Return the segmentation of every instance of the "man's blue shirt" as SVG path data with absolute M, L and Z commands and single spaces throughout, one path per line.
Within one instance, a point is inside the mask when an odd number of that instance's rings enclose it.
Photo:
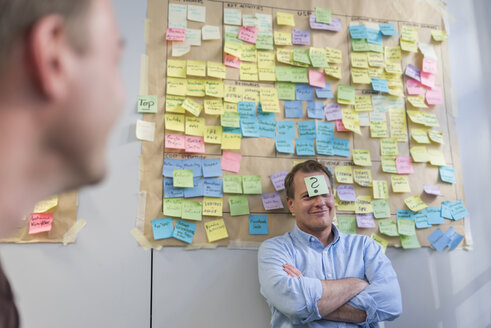
M 259 279 L 261 287 L 261 294 L 266 298 L 272 313 L 271 328 L 301 327 L 378 327 L 378 322 L 392 320 L 398 317 L 402 310 L 400 289 L 396 275 L 389 260 L 383 252 L 381 247 L 367 236 L 342 233 L 332 224 L 333 241 L 326 247 L 315 237 L 302 231 L 296 225 L 293 232 L 267 240 L 259 247 L 258 260 Z M 366 312 L 367 318 L 365 322 L 356 324 L 329 321 L 322 319 L 317 306 L 317 301 L 322 297 L 322 289 L 321 280 L 335 280 L 344 278 L 357 278 L 366 280 L 370 285 L 346 304 Z M 297 278 L 290 277 L 282 270 L 285 263 L 290 263 L 302 272 L 303 277 Z

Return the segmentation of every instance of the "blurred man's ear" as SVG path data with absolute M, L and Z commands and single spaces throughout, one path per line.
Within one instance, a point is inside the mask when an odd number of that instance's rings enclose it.
M 287 204 L 289 209 L 291 213 L 294 213 L 293 199 L 292 199 L 288 197 L 286 197 Z

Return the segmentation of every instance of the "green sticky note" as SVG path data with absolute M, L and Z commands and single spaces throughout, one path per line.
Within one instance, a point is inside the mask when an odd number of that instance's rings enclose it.
M 379 199 L 375 200 L 372 200 L 372 205 L 374 212 L 374 216 L 376 219 L 385 218 L 389 218 L 390 216 L 390 210 L 389 203 L 387 199 Z
M 340 231 L 344 233 L 351 234 L 356 234 L 356 220 L 355 216 L 338 216 L 337 218 L 338 224 L 337 226 Z
M 272 50 L 274 49 L 273 42 L 273 36 L 270 35 L 258 34 L 256 40 L 256 49 L 261 50 Z
M 182 218 L 184 219 L 200 221 L 202 220 L 202 206 L 201 202 L 188 200 L 183 200 L 182 203 Z
M 232 216 L 247 215 L 251 213 L 249 211 L 248 196 L 242 195 L 240 196 L 230 196 L 229 199 L 230 215 Z
M 173 172 L 173 186 L 176 187 L 190 188 L 194 187 L 193 180 L 193 172 L 192 170 L 184 169 L 174 169 Z
M 324 194 L 329 194 L 329 188 L 328 188 L 326 179 L 324 175 L 318 175 L 316 176 L 312 176 L 304 178 L 305 183 L 307 188 L 309 197 L 313 197 Z
M 347 85 L 339 84 L 338 87 L 338 91 L 337 89 L 338 94 L 337 95 L 338 99 L 346 100 L 347 101 L 354 102 L 355 100 L 355 88 L 351 86 Z
M 332 20 L 331 11 L 330 9 L 318 8 L 316 8 L 315 13 L 316 22 L 319 23 L 332 24 Z
M 283 100 L 295 100 L 296 95 L 296 91 L 295 84 L 286 82 L 279 82 L 277 83 L 278 93 L 278 99 Z
M 254 175 L 250 176 L 243 176 L 242 178 L 243 188 L 244 194 L 262 194 L 261 176 L 257 175 Z
M 275 67 L 276 77 L 277 81 L 281 81 L 288 82 L 292 80 L 292 77 L 290 67 L 286 66 L 277 66 Z
M 415 221 L 410 219 L 399 219 L 397 220 L 398 232 L 400 235 L 411 236 L 416 234 L 415 227 Z
M 139 95 L 138 97 L 138 101 L 137 108 L 139 113 L 157 113 L 158 103 L 158 99 L 156 95 Z
M 237 175 L 224 175 L 223 178 L 223 192 L 226 193 L 234 193 L 241 194 L 242 192 L 242 177 Z
M 221 125 L 224 127 L 240 128 L 240 117 L 238 112 L 226 112 L 221 115 Z
M 308 72 L 306 68 L 296 67 L 290 67 L 291 77 L 291 82 L 298 83 L 308 83 Z
M 296 48 L 294 48 L 293 53 L 293 59 L 296 63 L 297 62 L 309 65 L 310 64 L 309 51 L 308 49 Z
M 389 236 L 397 236 L 399 235 L 397 231 L 397 226 L 395 222 L 393 220 L 389 219 L 390 220 L 382 220 L 378 221 L 380 233 Z
M 327 59 L 325 51 L 322 49 L 311 48 L 309 53 L 311 62 L 313 67 L 328 67 Z
M 400 238 L 402 247 L 405 249 L 420 248 L 421 246 L 418 239 L 416 234 L 408 236 L 401 235 Z
M 384 51 L 383 45 L 376 44 L 372 43 L 367 43 L 368 51 L 376 52 L 381 53 L 385 52 Z
M 357 52 L 369 51 L 369 46 L 367 41 L 365 40 L 367 39 L 352 39 L 352 51 Z
M 181 217 L 182 215 L 182 206 L 183 198 L 164 198 L 163 203 L 163 212 L 166 216 L 177 217 Z

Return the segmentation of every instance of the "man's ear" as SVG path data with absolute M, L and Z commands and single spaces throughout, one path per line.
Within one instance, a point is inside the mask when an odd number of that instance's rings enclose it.
M 291 213 L 294 213 L 294 210 L 293 199 L 292 199 L 288 197 L 286 197 L 287 204 L 289 209 Z
M 65 20 L 61 17 L 57 15 L 49 15 L 39 20 L 32 28 L 28 36 L 27 57 L 36 86 L 42 97 L 51 100 L 64 99 L 69 91 L 69 71 L 70 57 L 73 52 L 70 46 L 66 33 L 66 27 Z

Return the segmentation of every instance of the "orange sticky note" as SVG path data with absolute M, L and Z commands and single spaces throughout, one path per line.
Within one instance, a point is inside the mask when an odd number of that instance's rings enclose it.
M 32 213 L 29 217 L 29 234 L 36 234 L 38 233 L 50 231 L 52 227 L 53 217 L 53 213 Z

